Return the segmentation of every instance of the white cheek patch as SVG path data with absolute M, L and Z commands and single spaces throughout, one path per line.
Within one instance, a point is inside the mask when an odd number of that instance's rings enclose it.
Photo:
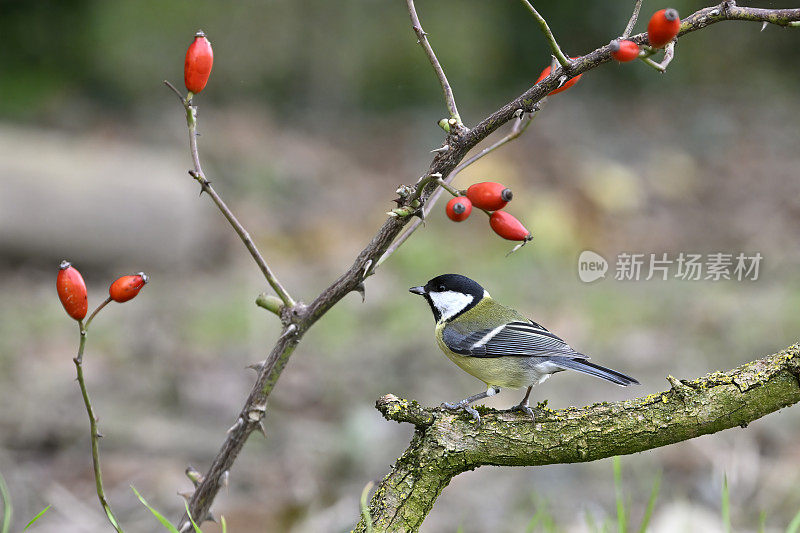
M 473 296 L 454 291 L 447 291 L 443 292 L 430 292 L 429 295 L 434 305 L 441 315 L 441 320 L 446 320 L 457 314 L 461 311 L 473 301 Z

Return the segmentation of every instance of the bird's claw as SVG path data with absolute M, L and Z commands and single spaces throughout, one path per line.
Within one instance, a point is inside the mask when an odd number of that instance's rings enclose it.
M 510 409 L 511 412 L 516 412 L 521 411 L 530 416 L 532 422 L 535 422 L 535 414 L 533 410 L 529 405 L 525 404 L 518 404 Z
M 441 408 L 455 411 L 462 410 L 469 414 L 472 418 L 472 419 L 476 421 L 477 425 L 481 426 L 481 418 L 477 410 L 472 407 L 467 403 L 463 401 L 455 403 L 448 403 L 446 402 L 441 404 Z

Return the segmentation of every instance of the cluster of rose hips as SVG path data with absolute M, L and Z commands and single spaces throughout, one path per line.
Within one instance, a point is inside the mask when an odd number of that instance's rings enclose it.
M 87 314 L 88 306 L 87 289 L 83 278 L 79 271 L 72 266 L 66 259 L 60 265 L 56 283 L 57 292 L 62 305 L 69 316 L 78 321 L 83 320 Z M 115 301 L 121 303 L 129 301 L 135 297 L 148 281 L 147 275 L 142 273 L 120 277 L 110 285 L 108 301 Z
M 680 29 L 680 18 L 676 9 L 669 8 L 656 11 L 649 21 L 647 35 L 649 45 L 653 48 L 663 48 L 676 37 Z M 628 62 L 639 58 L 641 53 L 639 45 L 632 41 L 625 39 L 621 40 L 617 39 L 610 43 L 612 57 L 620 62 Z M 550 92 L 550 96 L 566 90 L 576 84 L 582 76 L 582 74 L 568 80 L 560 87 Z M 536 81 L 537 84 L 551 73 L 551 66 L 547 66 L 540 74 Z
M 499 183 L 493 182 L 481 182 L 472 185 L 465 191 L 461 191 L 460 195 L 453 198 L 446 205 L 446 214 L 452 221 L 459 222 L 467 219 L 470 215 L 474 206 L 487 212 L 491 212 L 489 221 L 492 229 L 500 236 L 508 240 L 528 242 L 532 239 L 531 233 L 511 214 L 502 210 L 513 197 L 512 190 Z
M 661 48 L 665 46 L 676 37 L 680 29 L 680 17 L 675 9 L 669 8 L 667 9 L 662 9 L 653 14 L 648 24 L 647 38 L 651 47 L 656 48 Z M 640 55 L 640 49 L 638 45 L 632 41 L 628 40 L 615 40 L 611 42 L 611 54 L 613 58 L 620 62 L 628 62 L 637 59 Z

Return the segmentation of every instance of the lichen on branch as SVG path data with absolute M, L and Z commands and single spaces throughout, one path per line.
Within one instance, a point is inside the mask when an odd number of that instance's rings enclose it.
M 414 424 L 416 431 L 409 447 L 377 488 L 368 509 L 376 531 L 416 531 L 440 494 L 455 475 L 485 465 L 508 466 L 529 466 L 583 462 L 652 449 L 738 426 L 745 426 L 756 419 L 800 401 L 800 345 L 794 345 L 778 353 L 750 362 L 727 372 L 715 372 L 694 380 L 679 380 L 669 376 L 670 389 L 636 399 L 561 410 L 537 409 L 535 424 L 525 414 L 481 408 L 481 427 L 464 414 L 420 406 L 417 402 L 387 395 L 377 401 L 376 407 L 387 419 Z M 364 531 L 363 519 L 355 531 Z

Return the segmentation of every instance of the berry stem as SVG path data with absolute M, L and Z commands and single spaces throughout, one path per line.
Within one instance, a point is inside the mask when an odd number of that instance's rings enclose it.
M 675 41 L 666 44 L 664 56 L 661 62 L 657 62 L 649 58 L 655 52 L 651 49 L 646 51 L 644 55 L 640 56 L 639 59 L 649 66 L 662 73 L 666 71 L 667 67 L 674 58 L 674 53 Z
M 113 513 L 111 508 L 105 496 L 102 477 L 99 455 L 99 442 L 100 434 L 98 428 L 97 418 L 93 409 L 85 383 L 83 371 L 83 355 L 87 337 L 86 330 L 92 317 L 111 300 L 108 300 L 98 307 L 84 326 L 81 320 L 79 321 L 80 339 L 78 351 L 76 356 L 73 360 L 76 366 L 77 378 L 89 420 L 93 467 L 96 487 L 96 492 L 101 505 L 110 523 L 118 533 L 124 533 Z
M 97 314 L 108 304 L 113 300 L 109 296 L 105 301 L 100 304 L 91 314 L 85 324 L 81 326 L 81 330 L 83 333 L 85 335 L 92 321 Z

